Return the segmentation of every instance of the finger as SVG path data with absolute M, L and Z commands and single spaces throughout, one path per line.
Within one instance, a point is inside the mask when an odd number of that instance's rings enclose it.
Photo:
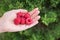
M 39 9 L 37 8 L 35 8 L 35 9 L 28 13 L 31 15 L 36 11 Z
M 31 16 L 32 19 L 36 17 L 40 12 L 41 11 L 36 10 L 38 11 L 34 11 L 36 12 L 32 15 Z
M 37 20 L 36 22 L 35 22 L 30 25 L 26 25 L 26 26 L 25 30 L 34 26 L 39 23 L 38 22 Z
M 39 20 L 40 18 L 40 16 L 38 16 L 33 19 L 34 22 Z

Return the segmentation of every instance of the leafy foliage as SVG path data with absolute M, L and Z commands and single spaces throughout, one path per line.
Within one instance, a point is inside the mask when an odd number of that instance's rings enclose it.
M 4 12 L 8 11 L 13 9 L 20 9 L 21 8 L 27 9 L 29 11 L 35 8 L 38 7 L 40 11 L 40 16 L 41 16 L 41 19 L 39 20 L 40 21 L 38 25 L 32 28 L 29 29 L 21 32 L 16 32 L 16 33 L 2 33 L 0 34 L 0 40 L 56 40 L 56 39 L 60 38 L 60 0 L 0 0 L 0 16 L 2 16 L 4 14 Z M 44 23 L 46 26 L 42 26 Z M 42 25 L 41 25 L 41 22 L 42 22 Z M 41 21 L 40 20 L 41 20 Z M 39 25 L 39 26 L 38 26 Z M 46 27 L 47 26 L 47 27 Z

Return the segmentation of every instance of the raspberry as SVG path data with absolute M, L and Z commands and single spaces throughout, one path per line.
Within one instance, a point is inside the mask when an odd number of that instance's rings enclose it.
M 17 17 L 23 17 L 24 15 L 24 13 L 18 12 L 17 15 Z
M 27 13 L 18 12 L 17 14 L 17 18 L 14 19 L 14 23 L 15 25 L 22 24 L 28 24 L 28 25 L 32 23 L 32 20 L 30 15 L 27 11 Z
M 32 23 L 32 19 L 31 18 L 27 18 L 26 20 L 26 24 L 28 24 L 28 25 Z
M 30 18 L 30 14 L 28 13 L 27 13 L 23 16 L 27 19 L 28 18 Z
M 14 24 L 17 25 L 19 24 L 21 20 L 19 19 L 21 18 L 18 18 L 14 19 Z
M 25 24 L 25 18 L 21 18 L 21 24 Z

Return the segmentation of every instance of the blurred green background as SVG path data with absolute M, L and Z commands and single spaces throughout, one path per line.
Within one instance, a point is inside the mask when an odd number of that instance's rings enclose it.
M 39 20 L 39 24 L 36 25 L 36 26 L 29 29 L 21 32 L 9 33 L 10 32 L 6 33 L 0 33 L 0 40 L 60 40 L 60 0 L 0 0 L 0 18 L 4 13 L 4 12 L 14 9 L 18 9 L 22 8 L 23 9 L 27 9 L 29 11 L 37 7 L 39 8 L 40 12 L 41 19 Z

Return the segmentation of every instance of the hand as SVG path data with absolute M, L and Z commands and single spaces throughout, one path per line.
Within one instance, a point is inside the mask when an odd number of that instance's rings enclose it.
M 35 8 L 35 9 L 29 12 L 29 14 L 30 14 L 32 19 L 33 19 L 34 22 L 32 24 L 28 25 L 20 25 L 22 24 L 18 25 L 15 25 L 13 22 L 13 21 L 16 17 L 17 12 L 21 12 L 20 11 L 24 13 L 28 12 L 28 11 L 24 9 L 12 10 L 5 13 L 4 14 L 1 19 L 0 22 L 1 27 L 0 25 L 1 28 L 2 26 L 4 30 L 2 31 L 9 32 L 13 32 L 22 31 L 32 27 L 36 25 L 37 23 L 38 25 L 38 19 L 39 21 L 40 17 L 38 14 L 40 13 L 38 9 L 39 8 Z

